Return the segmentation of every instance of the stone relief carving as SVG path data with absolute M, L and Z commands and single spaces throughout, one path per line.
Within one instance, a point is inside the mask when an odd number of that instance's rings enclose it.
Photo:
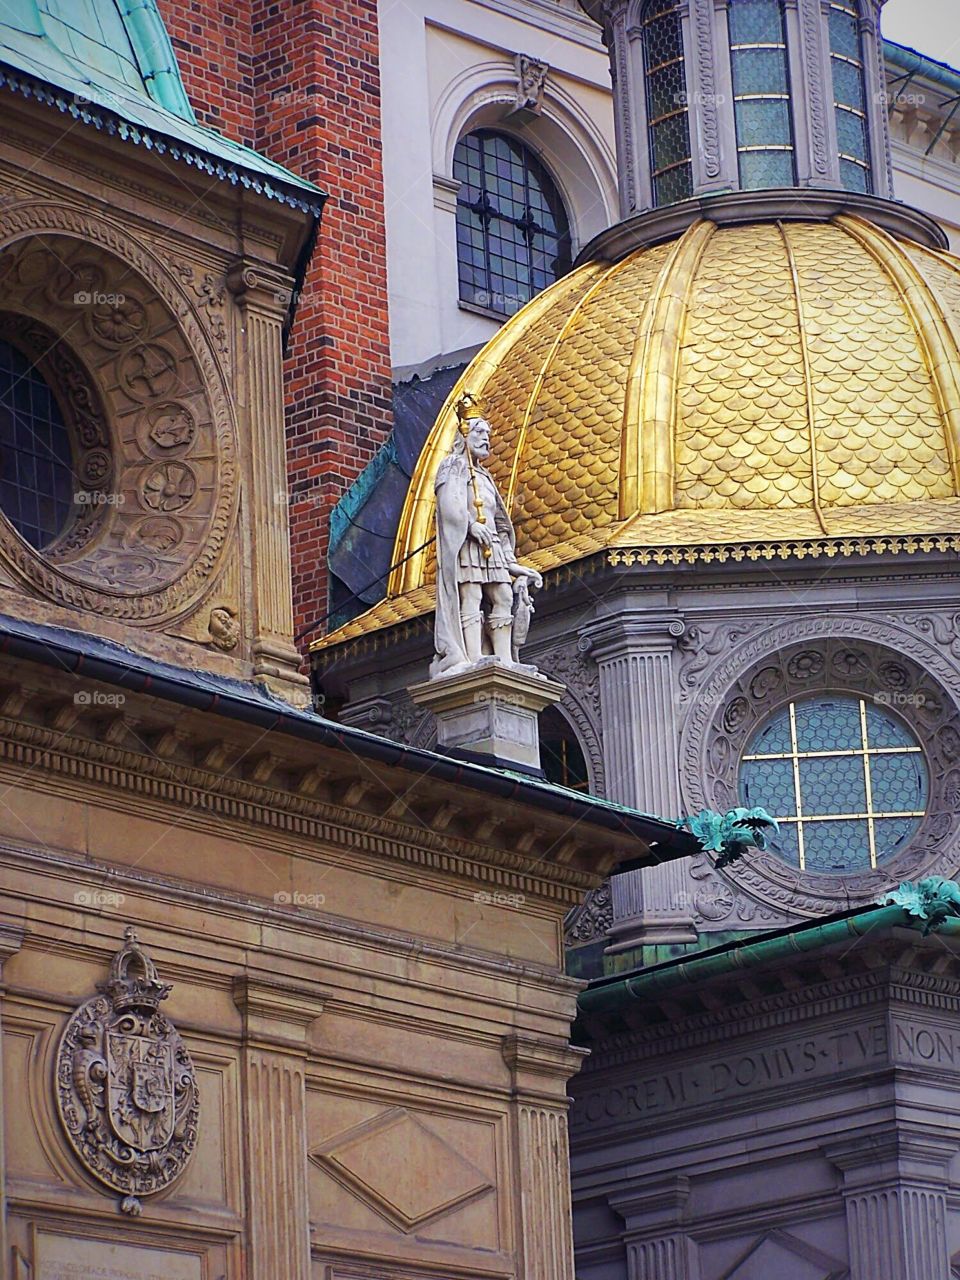
M 200 315 L 207 327 L 218 353 L 224 357 L 229 357 L 229 345 L 226 323 L 223 313 L 226 296 L 226 281 L 224 276 L 215 276 L 209 272 L 202 273 L 198 281 L 192 266 L 170 254 L 165 260 L 194 295 Z
M 185 1169 L 198 1137 L 199 1102 L 195 1072 L 186 1048 L 172 1023 L 158 1009 L 172 987 L 161 982 L 153 963 L 128 926 L 123 947 L 114 955 L 108 980 L 98 985 L 101 994 L 84 1002 L 72 1015 L 61 1037 L 56 1062 L 56 1104 L 65 1135 L 81 1164 L 93 1177 L 122 1196 L 121 1211 L 135 1216 L 142 1212 L 139 1197 L 154 1194 L 169 1186 Z
M 240 625 L 234 611 L 224 606 L 216 606 L 211 610 L 208 625 L 212 645 L 222 651 L 227 652 L 235 648 L 240 640 Z
M 928 631 L 944 648 L 928 643 L 915 620 L 909 629 L 872 617 L 810 618 L 768 627 L 733 646 L 719 646 L 720 656 L 696 693 L 681 732 L 682 787 L 685 807 L 725 810 L 737 803 L 739 759 L 748 739 L 774 709 L 793 698 L 824 691 L 847 692 L 875 698 L 907 721 L 923 747 L 930 778 L 929 809 L 918 833 L 903 851 L 874 871 L 833 875 L 804 873 L 768 852 L 749 852 L 723 879 L 739 895 L 747 892 L 755 903 L 788 915 L 814 916 L 871 900 L 895 883 L 927 874 L 952 875 L 960 859 L 960 706 L 960 674 L 944 653 L 953 622 L 929 620 Z M 739 902 L 733 908 L 742 920 Z
M 210 340 L 174 280 L 144 247 L 111 220 L 62 206 L 35 204 L 0 209 L 0 273 L 4 278 L 5 305 L 27 330 L 43 322 L 55 334 L 70 332 L 70 348 L 60 342 L 62 368 L 54 382 L 69 399 L 79 441 L 86 450 L 80 481 L 111 500 L 91 502 L 72 522 L 62 539 L 40 554 L 24 542 L 5 521 L 0 521 L 0 556 L 22 580 L 48 599 L 130 622 L 152 624 L 190 609 L 221 562 L 237 514 L 239 494 L 236 435 L 229 392 Z M 189 521 L 179 522 L 174 513 L 189 506 Z M 211 306 L 220 295 L 214 281 L 209 292 Z M 105 574 L 113 591 L 98 590 Z
M 613 925 L 613 909 L 611 887 L 609 881 L 589 892 L 584 901 L 567 915 L 564 926 L 565 942 L 566 946 L 576 946 L 608 935 Z
M 745 637 L 763 629 L 761 624 L 750 625 L 727 623 L 697 623 L 686 627 L 677 644 L 677 667 L 679 686 L 679 705 L 683 706 L 689 703 L 702 681 L 703 675 L 716 657 Z
M 540 114 L 543 104 L 542 100 L 550 64 L 526 54 L 518 53 L 515 58 L 518 78 L 515 110 L 524 110 Z

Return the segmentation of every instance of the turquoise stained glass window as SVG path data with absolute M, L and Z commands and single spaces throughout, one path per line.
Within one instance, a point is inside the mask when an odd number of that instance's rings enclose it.
M 571 238 L 568 220 L 561 196 L 549 174 L 529 148 L 513 137 L 483 128 L 467 135 L 455 147 L 453 173 L 461 184 L 457 199 L 457 244 L 460 300 L 508 316 L 567 271 L 571 262 Z
M 684 199 L 692 195 L 692 169 L 682 25 L 678 0 L 649 0 L 644 9 L 641 23 L 649 146 L 654 204 L 660 206 Z
M 784 859 L 807 871 L 837 873 L 874 867 L 899 852 L 918 828 L 927 808 L 928 775 L 923 753 L 911 731 L 884 706 L 867 699 L 844 696 L 824 696 L 791 703 L 774 714 L 751 739 L 740 763 L 740 793 L 744 805 L 765 807 L 782 824 L 777 850 Z
M 828 17 L 835 120 L 837 130 L 840 176 L 843 187 L 852 191 L 869 192 L 872 188 L 867 130 L 865 78 L 862 45 L 856 0 L 831 0 Z
M 743 190 L 795 185 L 794 151 L 785 25 L 781 0 L 730 0 L 728 19 L 740 185 Z

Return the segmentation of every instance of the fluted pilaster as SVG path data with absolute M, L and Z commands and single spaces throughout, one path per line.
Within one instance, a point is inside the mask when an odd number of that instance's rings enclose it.
M 609 1198 L 610 1207 L 624 1220 L 623 1240 L 627 1262 L 627 1280 L 701 1280 L 697 1244 L 685 1231 L 685 1214 L 690 1192 L 689 1180 L 682 1176 L 673 1176 L 657 1181 L 637 1184 L 628 1191 Z
M 886 1134 L 857 1136 L 826 1148 L 825 1154 L 842 1173 L 848 1232 L 851 1280 L 939 1280 L 950 1276 L 950 1258 L 947 1243 L 947 1194 L 950 1188 L 949 1168 L 956 1151 L 956 1143 L 928 1135 L 896 1130 Z
M 526 1036 L 512 1035 L 504 1039 L 503 1056 L 511 1070 L 515 1101 L 514 1124 L 514 1162 L 518 1189 L 518 1251 L 522 1261 L 517 1280 L 574 1280 L 574 1263 L 572 1225 L 566 1083 L 579 1067 L 587 1051 Z
M 243 977 L 234 986 L 234 999 L 244 1018 L 243 1080 L 245 1093 L 247 1194 L 249 1209 L 249 1233 L 246 1280 L 311 1280 L 311 1268 L 307 1174 L 307 1143 L 305 1067 L 308 1029 L 322 1011 L 322 998 L 315 992 Z
M 304 687 L 306 679 L 299 675 L 300 658 L 293 644 L 293 609 L 288 496 L 286 466 L 282 372 L 282 324 L 290 294 L 289 281 L 281 275 L 238 262 L 228 275 L 228 282 L 243 313 L 244 395 L 247 423 L 245 458 L 251 522 L 251 549 L 253 589 L 253 643 L 254 675 L 267 681 Z

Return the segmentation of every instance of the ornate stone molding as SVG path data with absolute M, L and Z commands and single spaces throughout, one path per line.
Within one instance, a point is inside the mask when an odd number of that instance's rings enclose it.
M 114 466 L 110 486 L 113 499 L 96 529 L 82 543 L 48 556 L 28 546 L 6 521 L 0 521 L 0 552 L 23 582 L 50 600 L 129 623 L 151 625 L 188 612 L 219 568 L 237 517 L 239 498 L 236 431 L 221 363 L 190 301 L 168 271 L 147 249 L 111 219 L 72 207 L 38 202 L 0 208 L 0 271 L 4 278 L 5 307 L 60 333 L 70 331 L 70 348 L 88 371 L 101 397 Z
M 711 0 L 692 0 L 692 7 L 698 81 L 698 90 L 700 97 L 698 116 L 700 122 L 702 150 L 701 159 L 705 176 L 711 180 L 716 179 L 721 172 L 720 144 L 720 129 L 718 120 L 716 78 L 714 64 L 713 21 Z

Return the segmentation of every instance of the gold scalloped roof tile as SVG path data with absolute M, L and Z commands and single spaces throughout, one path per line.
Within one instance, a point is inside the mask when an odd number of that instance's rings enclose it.
M 750 558 L 752 544 L 820 545 L 825 538 L 945 537 L 960 521 L 960 259 L 895 239 L 856 217 L 831 222 L 690 228 L 680 241 L 637 250 L 616 264 L 587 264 L 544 293 L 509 321 L 467 369 L 443 409 L 417 468 L 396 544 L 389 599 L 314 647 L 324 648 L 419 616 L 432 608 L 433 552 L 416 551 L 432 532 L 432 478 L 455 430 L 454 403 L 464 389 L 479 392 L 495 436 L 491 468 L 505 492 L 514 477 L 513 507 L 521 553 L 541 570 L 567 565 L 607 547 L 617 554 L 648 546 L 672 563 L 685 545 L 710 558 L 709 547 L 737 547 L 736 556 Z M 635 506 L 620 493 L 629 466 L 667 480 L 665 489 L 638 483 Z M 625 395 L 631 368 L 642 378 L 639 394 Z M 637 360 L 652 340 L 655 358 Z

